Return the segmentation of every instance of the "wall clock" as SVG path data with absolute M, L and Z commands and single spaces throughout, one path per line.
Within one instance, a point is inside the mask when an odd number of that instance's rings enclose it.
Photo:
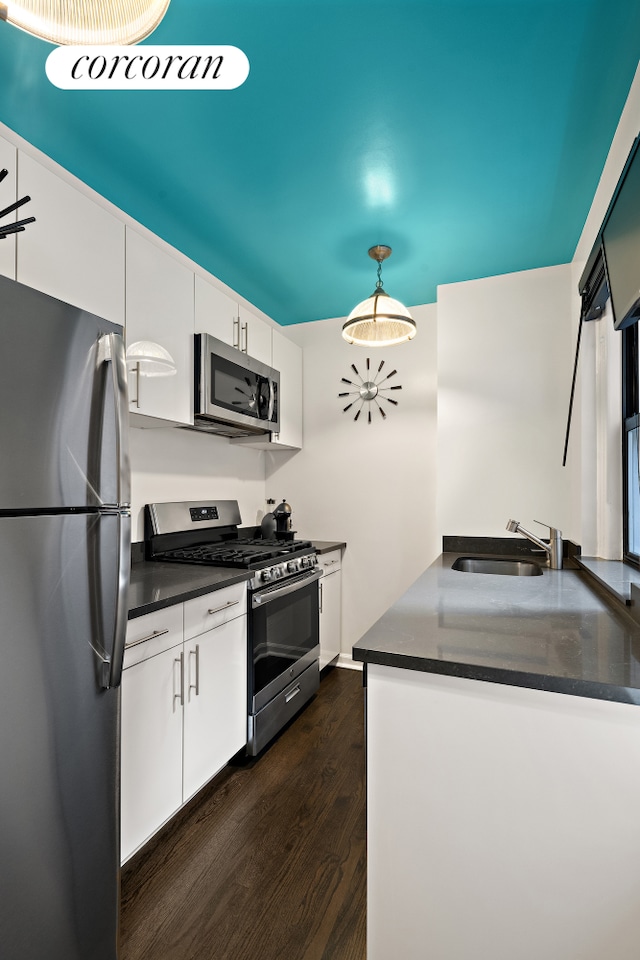
M 366 358 L 366 368 L 364 376 L 359 372 L 355 365 L 351 363 L 351 368 L 359 383 L 344 377 L 340 380 L 354 389 L 338 393 L 339 398 L 354 397 L 343 409 L 343 413 L 357 407 L 353 419 L 357 422 L 366 404 L 367 408 L 367 423 L 372 423 L 372 403 L 378 410 L 383 420 L 388 416 L 383 408 L 385 402 L 394 406 L 398 406 L 398 401 L 387 395 L 388 392 L 402 390 L 402 385 L 386 383 L 397 374 L 396 368 L 387 374 L 383 373 L 385 361 L 381 360 L 374 374 L 371 369 L 370 359 Z
M 31 217 L 4 225 L 0 225 L 0 239 L 5 239 L 8 235 L 24 231 L 26 225 L 35 221 L 35 217 Z M 30 201 L 31 197 L 25 196 L 0 211 L 0 220 L 20 207 Z M 0 182 L 2 182 L 8 174 L 7 168 L 0 170 Z

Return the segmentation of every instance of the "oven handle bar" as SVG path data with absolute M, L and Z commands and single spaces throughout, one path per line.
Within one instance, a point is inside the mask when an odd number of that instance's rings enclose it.
M 320 579 L 323 575 L 323 571 L 319 569 L 313 571 L 285 584 L 280 587 L 274 587 L 258 592 L 254 592 L 251 598 L 251 607 L 254 609 L 274 600 L 294 592 L 311 583 Z

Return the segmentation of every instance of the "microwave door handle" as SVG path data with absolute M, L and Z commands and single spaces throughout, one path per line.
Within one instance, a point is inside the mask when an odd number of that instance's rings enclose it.
M 274 380 L 268 379 L 269 391 L 268 421 L 271 422 L 273 421 L 275 408 L 275 385 Z

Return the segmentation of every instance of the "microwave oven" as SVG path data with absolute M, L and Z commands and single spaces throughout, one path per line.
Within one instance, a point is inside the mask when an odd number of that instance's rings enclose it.
M 279 372 L 218 339 L 206 333 L 195 334 L 194 426 L 198 429 L 228 437 L 239 437 L 279 432 L 279 405 L 280 377 Z

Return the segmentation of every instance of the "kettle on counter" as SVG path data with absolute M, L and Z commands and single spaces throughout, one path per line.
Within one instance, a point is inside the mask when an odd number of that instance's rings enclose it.
M 292 510 L 289 504 L 283 499 L 281 503 L 277 506 L 273 512 L 276 524 L 276 533 L 281 534 L 289 532 L 291 529 L 291 518 Z
M 276 519 L 273 512 L 265 514 L 261 522 L 261 536 L 265 539 L 275 539 L 277 526 L 276 523 Z

